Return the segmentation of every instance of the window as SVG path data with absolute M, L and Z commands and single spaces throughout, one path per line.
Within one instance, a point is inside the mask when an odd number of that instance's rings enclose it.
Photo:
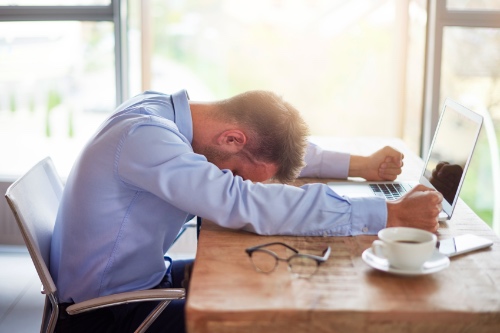
M 496 0 L 447 0 L 447 9 L 454 10 L 500 10 L 500 3 Z
M 0 126 L 1 154 L 14 162 L 0 164 L 0 174 L 17 176 L 42 157 L 51 154 L 63 173 L 67 173 L 82 146 L 97 127 L 121 101 L 146 89 L 168 92 L 186 88 L 193 100 L 222 99 L 250 89 L 270 89 L 282 95 L 299 109 L 310 126 L 313 135 L 401 137 L 413 149 L 425 155 L 445 97 L 450 97 L 475 110 L 484 110 L 491 120 L 488 133 L 484 132 L 463 191 L 463 199 L 489 223 L 494 224 L 493 207 L 498 206 L 499 194 L 490 199 L 479 193 L 480 184 L 496 171 L 491 136 L 499 131 L 499 49 L 500 9 L 497 0 L 316 0 L 273 1 L 261 0 L 168 1 L 158 0 L 0 0 Z M 128 33 L 125 37 L 125 18 L 129 19 Z M 126 51 L 127 41 L 131 46 L 130 58 Z M 500 191 L 500 185 L 486 191 Z
M 428 145 L 439 114 L 440 108 L 445 98 L 449 97 L 485 116 L 485 121 L 482 132 L 461 193 L 461 198 L 500 235 L 500 164 L 499 160 L 500 116 L 500 37 L 500 7 L 497 1 L 479 1 L 449 0 L 447 1 L 430 1 L 427 62 L 426 73 L 423 147 L 424 151 Z
M 299 109 L 310 126 L 314 135 L 359 136 L 410 136 L 407 141 L 418 143 L 420 135 L 421 101 L 426 9 L 425 1 L 378 0 L 266 1 L 219 0 L 206 2 L 193 0 L 179 1 L 143 0 L 143 31 L 151 32 L 142 36 L 147 50 L 143 65 L 146 70 L 143 75 L 147 78 L 142 88 L 170 92 L 180 89 L 187 89 L 192 100 L 221 99 L 251 89 L 270 89 L 282 95 Z
M 0 0 L 0 6 L 77 6 L 98 5 L 105 6 L 111 4 L 111 0 Z
M 59 1 L 16 1 L 16 6 L 8 6 L 12 1 L 0 1 L 0 34 L 0 139 L 2 143 L 0 153 L 10 162 L 1 164 L 0 175 L 15 178 L 40 159 L 50 154 L 57 163 L 62 174 L 66 174 L 83 145 L 99 125 L 113 110 L 124 96 L 123 75 L 119 24 L 114 13 L 120 10 L 119 2 L 107 0 Z M 63 4 L 72 6 L 52 6 Z M 49 7 L 39 7 L 40 3 Z M 93 6 L 73 6 L 78 4 Z M 35 2 L 38 7 L 31 7 Z

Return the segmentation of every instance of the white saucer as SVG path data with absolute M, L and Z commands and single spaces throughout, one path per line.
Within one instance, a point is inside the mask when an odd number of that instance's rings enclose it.
M 449 258 L 441 253 L 436 249 L 431 258 L 427 261 L 424 264 L 421 268 L 417 269 L 403 269 L 392 267 L 389 264 L 387 259 L 377 256 L 373 253 L 371 248 L 367 248 L 362 254 L 362 259 L 370 266 L 378 270 L 399 275 L 410 275 L 408 276 L 431 274 L 442 270 L 450 265 L 450 261 Z

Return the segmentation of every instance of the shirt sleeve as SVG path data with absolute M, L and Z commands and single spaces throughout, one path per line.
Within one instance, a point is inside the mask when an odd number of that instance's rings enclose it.
M 350 153 L 337 152 L 323 149 L 314 143 L 308 142 L 308 144 L 305 156 L 305 161 L 306 165 L 302 170 L 299 177 L 332 178 L 345 179 L 348 177 L 348 173 L 350 160 Z
M 340 196 L 325 184 L 310 184 L 299 187 L 280 184 L 252 183 L 232 174 L 229 170 L 221 170 L 206 160 L 204 156 L 194 153 L 189 143 L 184 140 L 171 128 L 162 128 L 158 126 L 140 126 L 132 131 L 123 142 L 120 149 L 116 172 L 122 181 L 140 191 L 146 191 L 160 198 L 172 206 L 188 213 L 208 219 L 224 227 L 245 230 L 265 235 L 278 234 L 286 235 L 341 236 L 364 234 L 375 234 L 381 229 L 385 227 L 387 216 L 385 200 L 376 197 L 351 199 Z

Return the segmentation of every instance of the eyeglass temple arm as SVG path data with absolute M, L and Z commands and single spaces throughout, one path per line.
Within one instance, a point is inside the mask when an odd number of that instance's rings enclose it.
M 299 251 L 292 247 L 284 243 L 280 242 L 270 242 L 272 243 L 263 244 L 248 248 L 245 250 L 249 256 L 254 251 L 261 248 L 274 245 L 280 245 L 284 246 L 293 251 L 296 253 L 299 253 Z M 322 262 L 326 261 L 328 259 L 331 252 L 331 247 L 329 246 L 323 251 L 323 255 L 321 256 L 312 255 L 308 254 L 302 254 L 308 256 Z
M 270 243 L 259 245 L 252 247 L 247 248 L 245 251 L 249 254 L 254 251 L 261 248 L 274 245 L 280 245 L 284 246 L 289 249 L 295 252 L 295 253 L 299 253 L 299 251 L 292 247 L 284 243 L 280 242 L 272 242 Z
M 329 245 L 323 252 L 323 256 L 319 256 L 308 254 L 301 254 L 304 255 L 319 261 L 321 262 L 325 262 L 328 259 L 331 252 L 331 248 Z

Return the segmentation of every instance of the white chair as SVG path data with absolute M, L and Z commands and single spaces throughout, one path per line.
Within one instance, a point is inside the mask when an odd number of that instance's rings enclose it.
M 42 284 L 42 293 L 46 295 L 44 311 L 40 332 L 47 333 L 53 333 L 59 313 L 59 304 L 57 296 L 57 289 L 48 269 L 49 264 L 51 239 L 63 188 L 63 184 L 49 156 L 38 163 L 8 188 L 5 196 L 14 214 L 19 227 Z M 127 292 L 92 299 L 69 306 L 66 311 L 70 315 L 77 314 L 101 308 L 134 302 L 155 301 L 160 302 L 138 328 L 135 332 L 145 332 L 172 300 L 185 298 L 185 290 L 181 288 L 157 289 Z

